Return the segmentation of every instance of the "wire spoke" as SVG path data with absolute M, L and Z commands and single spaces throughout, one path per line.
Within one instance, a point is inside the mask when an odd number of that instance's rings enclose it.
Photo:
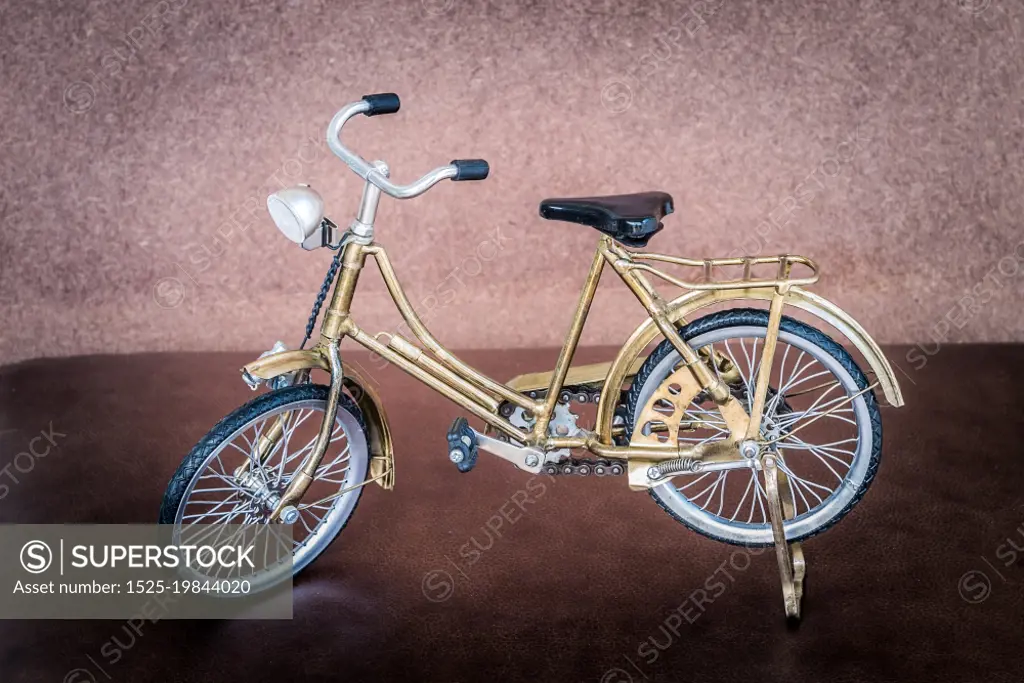
M 694 485 L 712 474 L 711 472 L 706 472 L 684 485 L 678 488 L 680 491 L 684 490 Z
M 750 493 L 753 483 L 753 476 L 748 482 L 743 494 L 738 503 L 732 515 L 729 519 L 729 521 L 735 521 L 736 517 L 739 513 L 743 506 L 748 494 Z
M 789 481 L 789 490 L 783 493 L 796 517 L 811 512 L 826 504 L 845 483 L 861 451 L 860 424 L 856 405 L 857 389 L 832 371 L 816 350 L 792 343 L 780 337 L 773 360 L 762 423 L 762 443 L 776 451 L 779 470 Z M 708 515 L 728 523 L 760 526 L 769 524 L 768 495 L 763 471 L 751 467 L 746 483 L 738 473 L 733 486 L 728 486 L 727 474 L 737 470 L 710 471 L 674 479 L 677 493 Z M 698 348 L 718 378 L 723 376 L 717 360 L 728 360 L 738 378 L 729 381 L 735 396 L 744 402 L 748 413 L 752 408 L 757 378 L 763 370 L 764 337 L 747 334 L 736 334 L 705 343 Z M 702 391 L 682 413 L 677 438 L 681 446 L 693 447 L 731 437 L 732 432 L 722 413 Z M 813 438 L 792 433 L 824 418 Z
M 263 557 L 263 565 L 255 570 L 232 567 L 191 568 L 205 575 L 220 578 L 263 573 L 283 558 L 299 558 L 309 547 L 322 545 L 324 525 L 331 524 L 338 514 L 350 514 L 351 505 L 344 505 L 359 489 L 348 488 L 358 457 L 365 457 L 363 451 L 352 448 L 343 422 L 339 417 L 328 432 L 325 456 L 316 471 L 313 484 L 320 487 L 306 497 L 321 499 L 315 503 L 299 506 L 299 519 L 293 527 L 291 543 L 284 539 L 267 523 L 273 506 L 316 445 L 325 403 L 320 399 L 302 399 L 260 414 L 218 445 L 193 478 L 178 512 L 179 533 L 192 542 L 209 544 L 214 548 L 238 544 L 244 551 L 255 546 L 257 555 Z M 236 454 L 244 456 L 241 467 L 236 467 Z M 337 492 L 331 497 L 328 486 Z M 273 442 L 267 437 L 277 433 Z

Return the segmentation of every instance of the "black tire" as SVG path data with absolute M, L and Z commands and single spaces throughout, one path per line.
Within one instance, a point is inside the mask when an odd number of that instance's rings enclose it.
M 851 501 L 827 523 L 806 533 L 787 538 L 790 542 L 801 541 L 826 531 L 848 514 L 863 497 L 877 473 L 881 459 L 882 429 L 880 413 L 874 391 L 868 391 L 863 394 L 870 418 L 872 438 L 872 450 L 866 475 Z M 707 333 L 726 328 L 745 326 L 767 327 L 769 313 L 765 310 L 744 308 L 714 312 L 679 328 L 680 334 L 686 342 Z M 779 330 L 793 334 L 820 348 L 837 361 L 850 374 L 861 391 L 870 385 L 867 378 L 848 352 L 828 335 L 798 320 L 783 316 Z M 677 352 L 668 340 L 664 340 L 647 359 L 638 372 L 627 393 L 625 426 L 627 438 L 632 436 L 641 389 L 659 363 L 669 355 Z M 743 543 L 720 537 L 689 523 L 666 506 L 652 491 L 648 491 L 657 504 L 677 521 L 697 533 L 721 542 L 748 547 L 770 547 L 773 543 Z
M 165 491 L 159 514 L 159 524 L 174 524 L 189 483 L 210 455 L 225 439 L 258 416 L 290 403 L 306 400 L 316 400 L 327 401 L 329 390 L 327 386 L 307 383 L 283 388 L 260 395 L 229 414 L 217 423 L 193 448 L 183 460 L 172 477 Z M 364 440 L 366 430 L 365 421 L 361 411 L 349 396 L 341 394 L 338 410 L 347 412 L 353 416 L 363 432 Z M 316 555 L 321 554 L 341 533 L 353 517 L 364 487 L 354 490 L 356 496 L 351 513 L 327 544 Z

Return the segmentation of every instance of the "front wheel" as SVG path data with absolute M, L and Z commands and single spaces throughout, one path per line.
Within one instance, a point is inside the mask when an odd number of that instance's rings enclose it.
M 772 451 L 790 483 L 793 518 L 783 522 L 787 541 L 798 541 L 820 533 L 840 520 L 860 501 L 874 477 L 880 462 L 882 434 L 878 404 L 865 376 L 845 349 L 822 332 L 789 317 L 782 317 L 761 427 L 762 448 Z M 674 518 L 703 535 L 732 544 L 759 547 L 773 544 L 763 470 L 752 467 L 682 475 L 651 489 L 651 495 Z M 734 309 L 709 314 L 682 327 L 679 334 L 704 357 L 719 359 L 713 366 L 749 415 L 768 323 L 768 312 L 755 309 Z M 657 389 L 679 366 L 682 358 L 667 339 L 645 360 L 628 393 L 626 427 L 628 438 L 638 429 L 650 430 L 660 425 L 636 425 L 640 413 Z M 700 393 L 681 416 L 669 412 L 671 420 L 679 419 L 678 442 L 686 446 L 729 438 L 728 428 L 715 403 Z
M 267 523 L 278 498 L 301 467 L 306 455 L 312 450 L 325 413 L 329 387 L 303 383 L 263 394 L 226 416 L 186 456 L 167 487 L 160 512 L 160 524 L 175 524 L 174 537 L 179 539 L 202 528 L 197 525 L 250 525 Z M 303 499 L 296 506 L 300 513 L 292 528 L 292 548 L 274 549 L 281 554 L 280 564 L 264 567 L 258 576 L 247 577 L 255 590 L 265 589 L 287 577 L 287 558 L 291 559 L 290 574 L 296 574 L 311 563 L 337 537 L 353 513 L 363 488 L 354 486 L 365 480 L 368 464 L 367 440 L 359 408 L 346 396 L 342 394 L 327 450 Z M 261 442 L 276 434 L 274 445 L 262 460 L 257 456 Z

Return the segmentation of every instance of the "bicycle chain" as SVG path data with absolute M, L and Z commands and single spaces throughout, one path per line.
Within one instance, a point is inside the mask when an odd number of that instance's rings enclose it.
M 569 460 L 559 463 L 547 463 L 544 467 L 544 472 L 549 475 L 578 476 L 620 476 L 626 471 L 623 463 L 604 459 L 582 458 L 570 458 Z
M 606 459 L 571 457 L 558 463 L 550 462 L 545 464 L 543 471 L 548 475 L 577 476 L 619 476 L 626 472 L 624 462 Z M 559 395 L 559 404 L 566 405 L 574 403 L 583 404 L 597 404 L 600 400 L 602 390 L 583 386 L 569 386 L 562 389 Z M 517 406 L 507 401 L 499 405 L 499 414 L 507 419 L 515 413 Z M 524 391 L 522 394 L 534 400 L 545 398 L 547 394 L 547 390 Z M 616 406 L 615 417 L 623 419 L 626 408 L 624 402 Z M 620 436 L 614 439 L 619 446 L 624 444 L 624 438 Z M 508 441 L 508 436 L 499 433 L 498 438 Z M 624 398 L 626 392 L 622 392 L 621 397 Z
M 559 403 L 565 404 L 570 402 L 574 402 L 583 404 L 588 403 L 598 403 L 602 392 L 598 389 L 594 389 L 584 386 L 570 386 L 562 388 L 559 398 Z M 507 418 L 511 416 L 517 406 L 507 401 L 504 401 L 499 407 L 499 414 L 503 417 Z M 547 390 L 522 391 L 523 395 L 535 400 L 545 398 L 547 394 Z
M 618 476 L 625 472 L 625 461 L 591 458 L 578 458 L 570 456 L 567 460 L 545 463 L 543 471 L 550 476 Z M 559 403 L 564 405 L 574 403 L 584 404 L 589 403 L 598 404 L 602 391 L 584 386 L 570 386 L 562 388 L 559 398 Z M 627 417 L 627 407 L 625 403 L 626 391 L 622 391 L 620 397 L 620 403 L 616 406 L 613 419 L 615 425 L 624 424 Z M 517 406 L 505 400 L 499 407 L 499 414 L 507 419 L 515 413 Z M 734 395 L 742 402 L 747 401 L 745 384 L 738 387 L 731 387 Z M 547 396 L 547 390 L 536 390 L 522 393 L 533 400 L 541 399 Z M 612 438 L 615 444 L 621 446 L 629 445 L 625 435 L 621 434 Z M 780 415 L 793 411 L 783 399 L 777 410 Z M 711 398 L 703 391 L 693 401 L 700 403 Z M 770 386 L 767 399 L 771 400 L 777 392 Z M 506 434 L 498 433 L 498 438 L 505 441 L 510 441 Z

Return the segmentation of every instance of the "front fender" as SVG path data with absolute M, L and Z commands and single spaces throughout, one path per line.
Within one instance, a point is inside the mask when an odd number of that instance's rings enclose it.
M 361 411 L 366 425 L 368 446 L 370 451 L 370 477 L 384 489 L 391 490 L 395 482 L 393 442 L 383 405 L 376 391 L 350 365 L 343 368 L 343 383 Z M 250 380 L 270 380 L 280 375 L 301 370 L 320 369 L 330 373 L 330 359 L 315 346 L 313 349 L 285 351 L 264 356 L 243 366 L 241 371 L 247 382 L 251 384 Z
M 832 302 L 794 285 L 790 290 L 785 305 L 795 306 L 826 322 L 849 340 L 864 357 L 876 377 L 888 403 L 897 407 L 904 405 L 898 382 L 889 363 L 876 343 L 858 322 Z M 693 312 L 712 305 L 724 302 L 737 302 L 745 300 L 770 301 L 775 291 L 767 288 L 750 288 L 737 290 L 703 290 L 689 291 L 669 302 L 667 314 L 672 323 L 676 323 L 690 318 Z M 653 319 L 647 318 L 629 337 L 610 366 L 604 387 L 621 387 L 626 380 L 631 367 L 647 346 L 661 335 Z M 597 437 L 605 444 L 611 444 L 612 424 L 619 391 L 602 391 L 597 417 Z
M 346 366 L 343 382 L 363 413 L 368 432 L 368 441 L 371 455 L 370 468 L 370 476 L 385 490 L 393 489 L 395 481 L 393 441 L 381 399 L 371 384 L 367 382 L 350 366 Z
M 249 380 L 270 380 L 280 375 L 304 369 L 320 369 L 327 372 L 331 371 L 329 358 L 317 347 L 309 350 L 295 350 L 272 353 L 261 357 L 243 366 L 241 370 L 244 379 L 251 386 L 257 386 L 259 382 L 253 382 Z

